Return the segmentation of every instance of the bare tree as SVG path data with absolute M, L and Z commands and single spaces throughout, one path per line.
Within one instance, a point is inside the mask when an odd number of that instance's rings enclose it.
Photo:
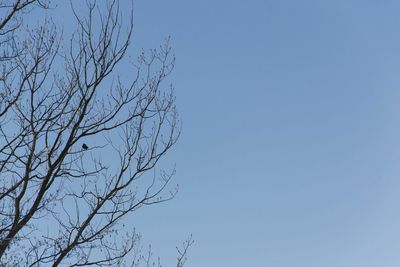
M 53 24 L 47 20 L 42 25 L 32 29 L 22 28 L 24 16 L 31 12 L 49 8 L 49 2 L 42 0 L 14 0 L 1 2 L 0 7 L 0 237 L 0 265 L 9 266 L 92 266 L 151 265 L 150 258 L 140 256 L 139 235 L 126 226 L 125 220 L 129 214 L 144 206 L 159 203 L 173 198 L 178 191 L 166 189 L 175 171 L 156 171 L 156 165 L 177 141 L 180 131 L 179 122 L 175 108 L 175 99 L 171 89 L 162 90 L 162 84 L 174 67 L 174 59 L 168 42 L 157 50 L 140 54 L 136 63 L 132 63 L 128 77 L 119 75 L 118 67 L 126 56 L 131 44 L 133 24 L 132 18 L 124 27 L 117 0 L 109 1 L 102 8 L 91 2 L 87 3 L 87 16 L 74 12 L 77 28 L 68 45 L 64 45 Z M 193 243 L 189 238 L 179 252 L 177 266 L 181 267 L 185 261 L 187 248 Z

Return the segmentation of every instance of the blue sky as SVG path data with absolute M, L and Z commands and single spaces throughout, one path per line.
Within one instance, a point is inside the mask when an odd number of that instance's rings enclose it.
M 189 253 L 187 267 L 242 266 L 279 267 L 357 267 L 400 266 L 400 109 L 400 1 L 355 1 L 267 0 L 232 1 L 137 0 L 135 4 L 135 48 L 156 48 L 169 35 L 178 61 L 172 77 L 183 127 L 181 139 L 163 165 L 177 164 L 176 182 L 180 184 L 180 192 L 175 199 L 167 203 L 141 210 L 131 222 L 143 235 L 144 244 L 151 243 L 155 254 L 160 255 L 165 266 L 171 266 L 175 258 L 175 247 L 192 232 L 195 242 Z

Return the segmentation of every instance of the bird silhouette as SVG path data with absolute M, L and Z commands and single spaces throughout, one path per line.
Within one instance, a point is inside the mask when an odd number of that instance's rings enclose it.
M 87 150 L 89 147 L 84 143 L 83 142 L 82 149 Z

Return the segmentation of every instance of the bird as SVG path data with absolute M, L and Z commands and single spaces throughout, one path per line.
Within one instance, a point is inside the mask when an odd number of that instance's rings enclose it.
M 89 147 L 84 143 L 83 142 L 82 149 L 87 150 Z

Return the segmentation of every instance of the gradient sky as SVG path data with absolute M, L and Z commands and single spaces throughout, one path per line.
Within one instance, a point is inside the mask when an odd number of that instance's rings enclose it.
M 143 245 L 151 243 L 155 254 L 160 256 L 164 266 L 171 266 L 175 259 L 175 248 L 192 232 L 195 243 L 189 252 L 188 267 L 357 267 L 400 266 L 400 1 L 337 0 L 333 1 L 315 0 L 232 0 L 228 1 L 208 0 L 195 1 L 181 0 L 137 0 L 135 4 L 135 44 L 137 48 L 156 48 L 169 34 L 177 62 L 172 78 L 176 92 L 178 109 L 183 122 L 182 136 L 174 150 L 162 164 L 178 166 L 175 182 L 180 184 L 180 192 L 173 201 L 141 210 L 132 222 L 143 235 Z M 128 7 L 130 1 L 120 1 Z

